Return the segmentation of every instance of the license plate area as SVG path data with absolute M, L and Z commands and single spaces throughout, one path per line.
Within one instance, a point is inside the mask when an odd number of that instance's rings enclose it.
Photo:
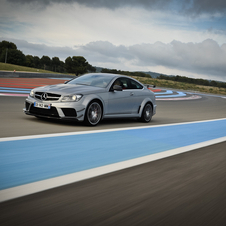
M 42 103 L 36 102 L 34 102 L 34 107 L 46 109 L 51 109 L 51 104 Z

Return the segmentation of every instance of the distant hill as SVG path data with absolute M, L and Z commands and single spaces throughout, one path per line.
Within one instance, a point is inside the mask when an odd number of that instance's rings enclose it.
M 94 67 L 96 68 L 96 72 L 99 73 L 101 72 L 103 68 L 101 67 Z
M 153 78 L 156 78 L 161 75 L 163 75 L 165 74 L 152 72 L 151 71 L 147 72 L 143 71 L 141 72 L 148 74 Z
M 172 77 L 174 76 L 172 75 L 168 75 L 160 73 L 153 72 L 149 71 L 148 72 L 142 71 L 136 71 L 139 72 L 145 73 L 151 75 L 152 78 L 156 78 L 161 75 Z M 94 67 L 96 68 L 96 72 L 98 73 L 102 71 L 102 69 L 105 69 L 101 67 Z M 136 72 L 135 70 L 134 72 Z
M 147 72 L 143 71 L 139 71 L 150 75 L 151 75 L 152 78 L 156 78 L 160 76 L 161 75 L 167 76 L 170 77 L 175 77 L 175 75 L 169 75 L 161 73 L 151 72 L 152 71 Z

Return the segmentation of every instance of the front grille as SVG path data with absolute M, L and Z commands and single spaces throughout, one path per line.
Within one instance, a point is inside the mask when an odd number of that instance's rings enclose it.
M 65 116 L 72 117 L 76 117 L 77 115 L 77 114 L 74 108 L 62 108 L 62 110 Z
M 58 99 L 62 96 L 58 94 L 57 94 L 42 92 L 36 92 L 35 94 L 35 98 L 40 100 L 49 101 L 55 101 L 60 100 Z
M 51 108 L 50 109 L 46 109 L 34 107 L 33 103 L 32 105 L 31 103 L 30 112 L 31 113 L 37 115 L 43 116 L 56 117 L 56 118 L 59 117 L 58 113 L 56 108 L 51 106 Z

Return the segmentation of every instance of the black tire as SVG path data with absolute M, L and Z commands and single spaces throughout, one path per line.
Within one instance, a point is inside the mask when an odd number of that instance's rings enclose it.
M 151 104 L 149 103 L 148 103 L 144 106 L 142 114 L 141 119 L 142 122 L 146 122 L 147 123 L 151 121 L 153 113 L 153 109 Z
M 102 109 L 101 105 L 98 101 L 94 101 L 90 103 L 87 108 L 85 115 L 85 124 L 89 126 L 96 126 L 100 121 L 102 117 Z

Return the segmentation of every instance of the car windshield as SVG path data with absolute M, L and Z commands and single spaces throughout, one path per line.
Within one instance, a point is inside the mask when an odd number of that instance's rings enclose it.
M 97 74 L 86 74 L 88 75 L 84 75 L 70 81 L 68 84 L 75 84 L 80 85 L 93 86 L 102 88 L 106 88 L 113 78 L 112 76 Z

